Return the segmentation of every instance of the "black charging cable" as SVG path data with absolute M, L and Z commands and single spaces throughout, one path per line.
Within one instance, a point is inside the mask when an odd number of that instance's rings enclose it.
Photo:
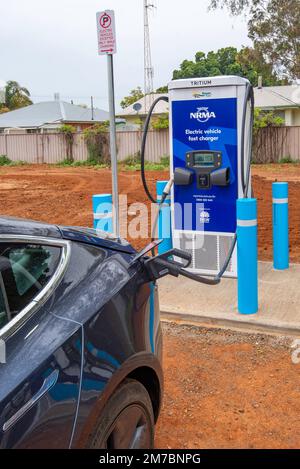
M 166 96 L 161 96 L 155 99 L 150 108 L 145 122 L 143 133 L 141 148 L 141 176 L 144 189 L 149 199 L 153 203 L 157 204 L 156 198 L 153 197 L 148 187 L 146 179 L 145 170 L 145 155 L 147 139 L 149 127 L 152 115 L 155 107 L 161 101 L 169 102 L 169 98 Z M 163 192 L 161 204 L 164 202 L 169 193 Z

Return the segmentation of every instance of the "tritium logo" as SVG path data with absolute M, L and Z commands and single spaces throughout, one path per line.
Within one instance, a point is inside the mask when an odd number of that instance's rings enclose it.
M 0 364 L 5 364 L 6 362 L 6 345 L 4 341 L 0 339 Z
M 190 119 L 195 119 L 202 123 L 204 123 L 211 119 L 212 118 L 216 118 L 216 116 L 214 112 L 209 111 L 209 108 L 207 107 L 199 107 L 198 106 L 197 111 L 198 112 L 190 113 Z

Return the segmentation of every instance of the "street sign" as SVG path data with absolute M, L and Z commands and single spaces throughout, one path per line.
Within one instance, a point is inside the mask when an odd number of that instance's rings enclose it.
M 112 180 L 113 212 L 113 228 L 115 236 L 119 238 L 120 236 L 119 209 L 118 176 L 117 151 L 116 139 L 115 108 L 114 76 L 113 65 L 113 56 L 116 52 L 116 42 L 115 19 L 114 10 L 105 10 L 96 14 L 97 22 L 98 48 L 98 54 L 107 56 L 108 85 L 110 134 L 110 148 L 111 158 Z
M 105 10 L 97 13 L 96 18 L 97 16 L 97 24 L 98 46 L 98 55 L 116 54 L 116 42 L 115 19 L 114 10 Z

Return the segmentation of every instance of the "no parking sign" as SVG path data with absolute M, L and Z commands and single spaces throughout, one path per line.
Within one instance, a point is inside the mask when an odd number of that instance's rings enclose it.
M 116 40 L 115 21 L 114 10 L 105 10 L 97 13 L 96 18 L 97 16 L 97 23 L 98 45 L 98 51 L 99 55 L 114 54 L 116 53 Z

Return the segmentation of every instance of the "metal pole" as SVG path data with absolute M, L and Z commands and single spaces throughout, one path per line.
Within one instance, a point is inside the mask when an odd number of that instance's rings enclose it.
M 113 211 L 114 215 L 113 220 L 114 233 L 116 237 L 120 237 L 119 216 L 119 205 L 118 182 L 118 172 L 117 159 L 116 136 L 115 113 L 114 81 L 113 64 L 113 54 L 107 54 L 108 81 L 109 103 L 110 125 L 110 146 L 111 158 L 112 180 Z
M 94 105 L 93 96 L 91 96 L 91 115 L 92 113 L 91 119 L 94 120 Z

